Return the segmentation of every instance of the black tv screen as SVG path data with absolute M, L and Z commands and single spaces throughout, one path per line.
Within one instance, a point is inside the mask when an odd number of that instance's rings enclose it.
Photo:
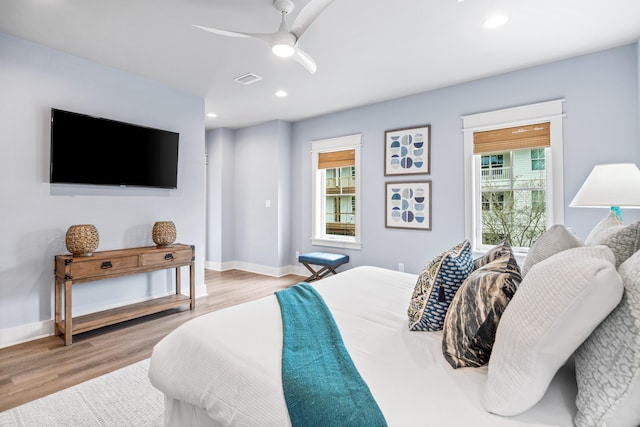
M 173 189 L 177 188 L 177 177 L 179 133 L 147 127 L 51 108 L 51 146 L 50 183 L 82 184 L 168 188 Z

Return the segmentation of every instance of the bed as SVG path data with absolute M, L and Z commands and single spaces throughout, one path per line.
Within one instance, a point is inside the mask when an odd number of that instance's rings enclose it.
M 358 371 L 366 383 L 390 426 L 562 426 L 572 426 L 576 410 L 576 381 L 573 367 L 568 363 L 558 371 L 543 397 L 534 407 L 512 418 L 493 415 L 482 408 L 482 394 L 487 378 L 487 367 L 453 369 L 442 356 L 442 332 L 414 332 L 407 329 L 407 305 L 416 284 L 417 275 L 362 265 L 312 284 L 328 306 L 342 335 L 344 343 Z M 165 422 L 170 426 L 291 426 L 282 387 L 281 357 L 283 336 L 280 309 L 275 295 L 198 317 L 176 329 L 154 347 L 149 374 L 152 384 L 165 394 Z

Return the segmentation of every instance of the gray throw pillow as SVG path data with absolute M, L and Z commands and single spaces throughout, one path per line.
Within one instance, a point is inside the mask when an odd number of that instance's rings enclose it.
M 585 241 L 585 245 L 606 245 L 612 250 L 616 259 L 616 267 L 618 267 L 627 259 L 640 248 L 640 220 L 628 225 L 624 225 L 613 212 L 610 212 L 607 217 L 598 223 L 590 233 Z
M 606 423 L 606 427 L 640 425 L 640 252 L 637 252 L 622 264 L 618 270 L 623 279 L 624 293 L 621 302 L 580 347 L 575 354 L 576 376 L 578 391 L 576 403 L 578 411 L 574 422 L 579 427 L 601 426 Z
M 524 278 L 533 265 L 548 258 L 553 255 L 562 251 L 573 248 L 582 246 L 583 244 L 576 236 L 563 225 L 557 224 L 552 226 L 541 235 L 538 238 L 530 248 L 527 254 L 522 267 L 522 277 Z
M 469 275 L 456 294 L 447 313 L 444 324 L 443 331 L 442 351 L 445 358 L 453 368 L 483 366 L 489 361 L 496 333 L 501 316 L 515 292 L 521 280 L 520 270 L 510 247 L 508 243 L 504 242 L 497 246 L 497 250 L 490 251 L 489 262 L 483 264 Z

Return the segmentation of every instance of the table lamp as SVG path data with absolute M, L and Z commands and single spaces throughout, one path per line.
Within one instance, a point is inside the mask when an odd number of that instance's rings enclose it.
M 617 164 L 604 164 L 595 166 L 572 201 L 569 206 L 576 207 L 607 207 L 611 209 L 622 222 L 622 217 L 620 208 L 640 208 L 640 171 L 636 165 L 632 163 L 619 163 Z

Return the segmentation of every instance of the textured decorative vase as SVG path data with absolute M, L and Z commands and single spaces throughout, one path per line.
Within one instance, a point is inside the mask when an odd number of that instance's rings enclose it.
M 82 225 L 72 225 L 67 231 L 65 240 L 67 249 L 69 252 L 75 256 L 91 256 L 94 251 L 98 248 L 99 242 L 99 236 L 98 231 L 94 225 L 86 224 Z
M 159 221 L 154 224 L 152 232 L 152 238 L 156 245 L 161 246 L 171 246 L 175 242 L 176 238 L 176 227 L 172 221 Z

